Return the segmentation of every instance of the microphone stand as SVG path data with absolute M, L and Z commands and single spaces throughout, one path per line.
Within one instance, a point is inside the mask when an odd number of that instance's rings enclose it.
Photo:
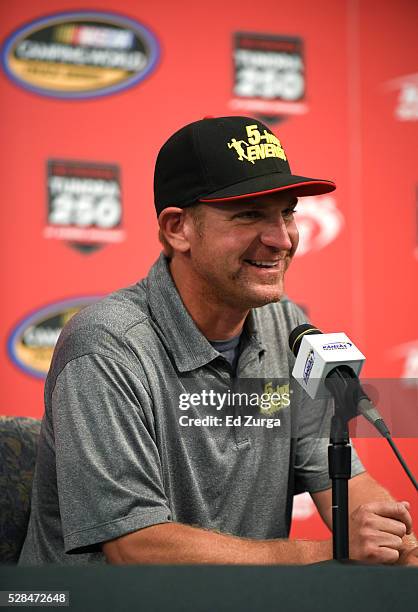
M 334 415 L 331 420 L 330 441 L 328 452 L 329 475 L 332 482 L 332 509 L 333 559 L 340 562 L 349 562 L 349 529 L 348 482 L 351 477 L 351 447 L 349 443 L 348 424 L 351 419 L 357 415 L 356 405 L 350 392 L 350 376 L 339 372 L 340 378 L 339 382 L 332 378 L 327 378 L 325 384 L 334 397 Z
M 334 398 L 335 402 L 335 411 L 331 421 L 330 440 L 328 452 L 329 476 L 332 482 L 333 559 L 334 561 L 349 562 L 349 540 L 348 481 L 351 477 L 351 447 L 349 443 L 348 424 L 353 417 L 362 414 L 379 432 L 387 440 L 414 487 L 418 492 L 418 483 L 409 469 L 394 441 L 386 424 L 362 389 L 356 375 L 350 366 L 342 363 L 327 373 L 324 384 Z M 289 337 L 289 347 L 297 359 L 303 339 L 310 335 L 323 334 L 320 330 L 309 324 L 303 324 L 293 329 Z M 292 374 L 305 389 L 297 374 L 297 360 Z M 304 377 L 306 373 L 307 360 L 304 367 Z

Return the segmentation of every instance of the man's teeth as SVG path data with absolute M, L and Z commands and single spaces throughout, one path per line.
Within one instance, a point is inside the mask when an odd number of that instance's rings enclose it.
M 276 267 L 278 262 L 261 261 L 247 260 L 245 260 L 249 263 L 258 267 L 270 267 L 268 268 Z

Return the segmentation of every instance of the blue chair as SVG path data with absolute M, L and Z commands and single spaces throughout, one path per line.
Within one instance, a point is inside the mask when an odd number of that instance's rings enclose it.
M 41 421 L 37 419 L 21 417 L 0 416 L 0 564 L 16 564 L 26 535 L 30 511 L 31 493 Z

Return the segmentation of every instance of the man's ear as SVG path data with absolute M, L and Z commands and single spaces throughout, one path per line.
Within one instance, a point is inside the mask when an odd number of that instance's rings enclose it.
M 169 247 L 175 251 L 179 251 L 185 254 L 190 248 L 190 243 L 188 238 L 190 229 L 188 226 L 190 225 L 190 221 L 182 208 L 174 207 L 168 207 L 161 212 L 158 218 L 160 229 L 160 234 L 163 244 L 168 243 Z

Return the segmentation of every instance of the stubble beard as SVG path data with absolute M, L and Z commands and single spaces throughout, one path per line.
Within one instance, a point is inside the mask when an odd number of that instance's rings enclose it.
M 241 305 L 245 305 L 246 308 L 256 308 L 264 306 L 270 303 L 279 302 L 284 292 L 284 274 L 279 277 L 275 282 L 263 283 L 259 282 L 255 286 L 254 282 L 247 278 L 240 272 L 236 275 L 237 289 L 237 294 L 241 302 Z
M 221 284 L 218 279 L 210 278 L 206 279 L 211 290 L 212 295 L 220 302 L 243 311 L 261 307 L 270 303 L 279 302 L 283 295 L 284 291 L 284 280 L 285 270 L 275 282 L 265 283 L 258 282 L 254 287 L 254 280 L 247 278 L 246 271 L 242 268 L 234 272 L 230 273 Z

